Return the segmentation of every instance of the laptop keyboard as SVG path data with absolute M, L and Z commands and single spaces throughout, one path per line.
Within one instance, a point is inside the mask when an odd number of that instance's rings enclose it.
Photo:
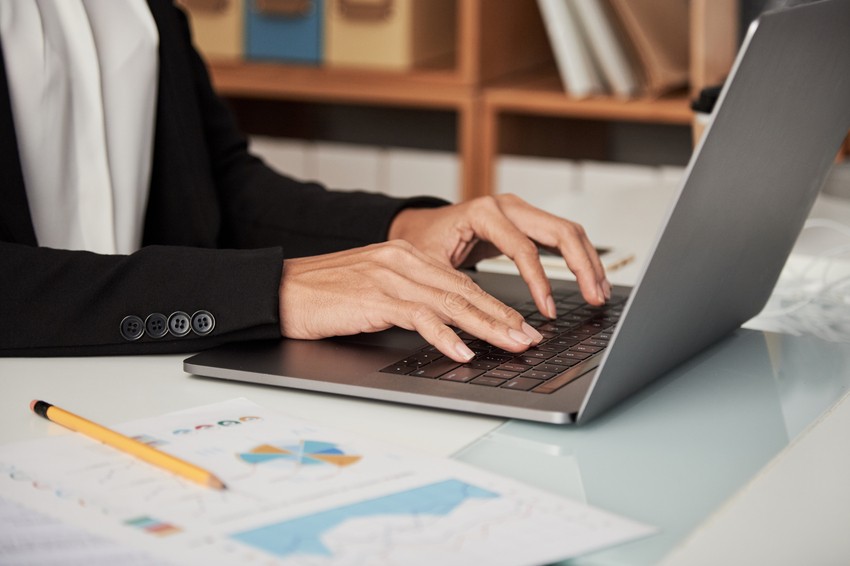
M 461 364 L 443 355 L 433 346 L 429 345 L 379 371 L 386 373 L 469 384 L 477 386 L 507 389 L 545 394 L 553 393 L 577 377 L 598 365 L 622 311 L 625 297 L 616 297 L 599 308 L 585 303 L 578 292 L 555 294 L 555 299 L 559 316 L 553 321 L 540 314 L 532 301 L 512 306 L 525 317 L 525 321 L 544 335 L 541 343 L 520 354 L 512 353 L 493 346 L 462 331 L 457 333 L 476 355 L 469 363 Z

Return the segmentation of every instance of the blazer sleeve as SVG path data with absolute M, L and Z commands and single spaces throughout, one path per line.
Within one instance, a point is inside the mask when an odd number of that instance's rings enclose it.
M 247 250 L 223 250 L 166 246 L 148 246 L 129 256 L 103 255 L 82 251 L 58 250 L 0 241 L 0 356 L 118 355 L 123 354 L 190 352 L 235 340 L 279 338 L 278 289 L 283 265 L 281 248 Z

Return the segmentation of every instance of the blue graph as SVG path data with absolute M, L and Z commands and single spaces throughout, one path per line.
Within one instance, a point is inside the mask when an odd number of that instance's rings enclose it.
M 500 494 L 457 480 L 448 480 L 353 504 L 231 535 L 234 539 L 280 557 L 304 554 L 331 556 L 331 552 L 322 542 L 323 535 L 348 520 L 367 517 L 388 516 L 418 517 L 423 516 L 445 516 L 469 499 L 489 499 L 498 498 Z

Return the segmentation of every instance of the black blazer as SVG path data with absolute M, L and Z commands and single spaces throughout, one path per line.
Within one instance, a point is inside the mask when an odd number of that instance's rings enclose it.
M 74 355 L 185 352 L 198 350 L 226 341 L 279 337 L 278 291 L 284 258 L 318 254 L 383 241 L 393 216 L 405 206 L 437 206 L 445 203 L 434 199 L 401 200 L 370 193 L 333 192 L 277 174 L 252 155 L 224 103 L 214 94 L 203 62 L 192 46 L 186 16 L 168 0 L 147 0 L 159 31 L 159 77 L 152 170 L 141 251 L 128 256 L 111 256 L 38 247 L 28 205 L 15 134 L 4 60 L 0 60 L 0 355 Z M 215 322 L 211 332 L 170 332 L 157 339 L 156 322 L 179 312 L 191 315 L 206 310 Z M 147 320 L 153 325 L 132 341 L 140 329 L 131 323 Z

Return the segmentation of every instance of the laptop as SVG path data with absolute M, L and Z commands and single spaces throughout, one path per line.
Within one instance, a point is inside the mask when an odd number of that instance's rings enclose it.
M 678 194 L 635 287 L 616 287 L 612 302 L 597 310 L 581 303 L 574 282 L 552 281 L 561 317 L 549 322 L 535 312 L 524 283 L 518 276 L 478 272 L 472 275 L 486 291 L 519 309 L 546 339 L 519 357 L 493 348 L 478 339 L 461 334 L 478 355 L 463 367 L 443 357 L 414 333 L 396 328 L 374 334 L 311 341 L 289 340 L 225 345 L 185 359 L 184 371 L 202 376 L 552 423 L 578 423 L 590 420 L 735 331 L 764 307 L 850 125 L 850 1 L 826 0 L 766 13 L 751 25 L 715 107 L 713 117 L 691 159 Z

